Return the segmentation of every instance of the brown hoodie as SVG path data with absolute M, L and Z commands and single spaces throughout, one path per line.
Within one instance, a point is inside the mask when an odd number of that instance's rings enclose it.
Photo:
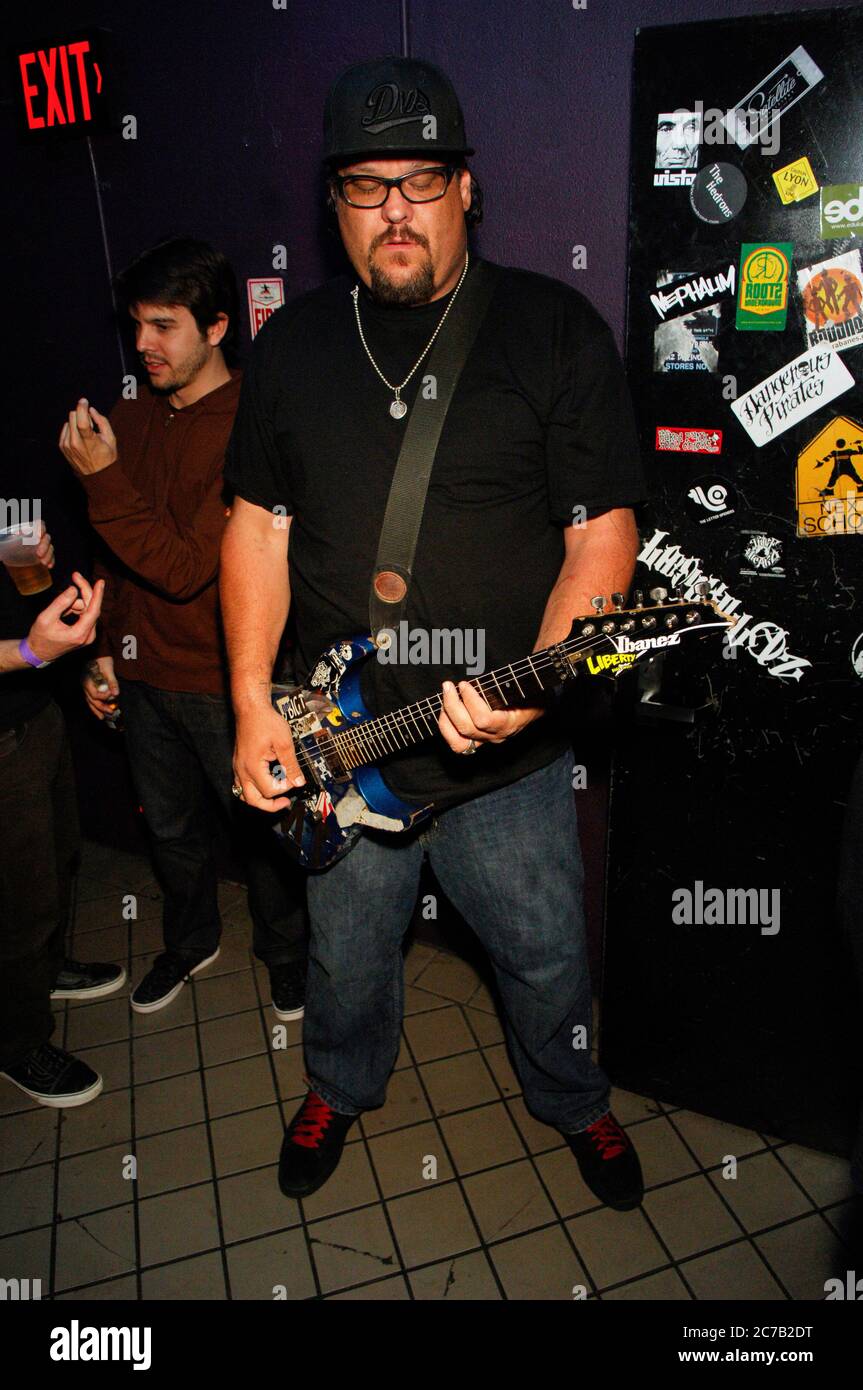
M 137 400 L 121 400 L 109 416 L 118 441 L 118 460 L 106 469 L 81 479 L 88 496 L 90 522 L 113 553 L 107 566 L 97 562 L 95 575 L 107 578 L 101 630 L 93 655 L 112 655 L 117 675 L 168 690 L 223 695 L 227 693 L 224 652 L 218 612 L 217 563 L 227 510 L 222 498 L 222 475 L 225 453 L 239 399 L 241 372 L 233 370 L 229 381 L 183 409 L 174 409 L 166 398 L 145 390 Z

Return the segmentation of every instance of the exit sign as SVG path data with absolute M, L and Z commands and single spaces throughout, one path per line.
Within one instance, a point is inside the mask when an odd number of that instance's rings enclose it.
M 95 34 L 78 34 L 61 41 L 20 46 L 16 57 L 24 127 L 30 133 L 74 134 L 83 133 L 105 124 L 106 116 L 104 68 Z

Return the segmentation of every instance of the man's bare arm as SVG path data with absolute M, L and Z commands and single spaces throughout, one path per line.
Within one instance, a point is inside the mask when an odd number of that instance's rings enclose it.
M 565 532 L 566 556 L 557 580 L 547 602 L 535 650 L 567 639 L 574 617 L 594 613 L 590 601 L 595 595 L 603 595 L 608 599 L 613 591 L 627 593 L 632 580 L 638 548 L 638 536 L 632 509 L 616 508 L 579 526 L 568 526 Z
M 638 546 L 637 530 L 631 509 L 614 509 L 577 527 L 569 526 L 565 533 L 566 554 L 557 579 L 548 599 L 534 651 L 568 638 L 574 617 L 593 612 L 589 600 L 598 593 L 607 596 L 616 591 L 627 592 L 633 575 Z M 446 681 L 443 688 L 443 707 L 438 725 L 445 740 L 455 752 L 464 752 L 470 741 L 498 743 L 518 732 L 544 713 L 544 706 L 492 711 L 467 680 L 456 686 Z
M 302 786 L 304 779 L 297 763 L 288 725 L 271 705 L 270 688 L 273 665 L 289 611 L 290 598 L 288 552 L 291 517 L 277 517 L 264 508 L 237 497 L 225 530 L 220 558 L 220 599 L 230 672 L 232 699 L 237 722 L 237 738 L 234 762 L 235 778 L 249 804 L 274 812 L 290 804 L 284 786 Z M 279 762 L 285 770 L 285 780 L 272 777 L 269 767 L 270 762 Z

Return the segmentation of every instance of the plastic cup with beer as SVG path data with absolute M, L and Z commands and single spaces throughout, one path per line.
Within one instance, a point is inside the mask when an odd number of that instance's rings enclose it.
M 44 533 L 44 523 L 40 520 L 28 521 L 0 530 L 0 560 L 6 567 L 19 593 L 23 595 L 39 594 L 52 586 L 52 578 L 50 569 L 35 559 L 35 549 Z

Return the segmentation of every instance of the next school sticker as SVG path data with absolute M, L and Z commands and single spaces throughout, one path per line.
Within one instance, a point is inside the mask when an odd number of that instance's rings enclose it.
M 863 535 L 863 425 L 853 417 L 835 416 L 798 455 L 796 475 L 797 537 L 812 538 Z
M 780 198 L 783 204 L 789 204 L 801 201 L 813 195 L 819 187 L 808 157 L 805 156 L 774 172 L 772 176 Z
M 254 338 L 263 324 L 285 301 L 283 280 L 278 277 L 265 279 L 248 279 L 247 283 L 251 337 Z
M 736 325 L 738 330 L 784 330 L 786 325 L 792 243 L 778 242 L 766 244 L 743 243 L 741 249 Z

